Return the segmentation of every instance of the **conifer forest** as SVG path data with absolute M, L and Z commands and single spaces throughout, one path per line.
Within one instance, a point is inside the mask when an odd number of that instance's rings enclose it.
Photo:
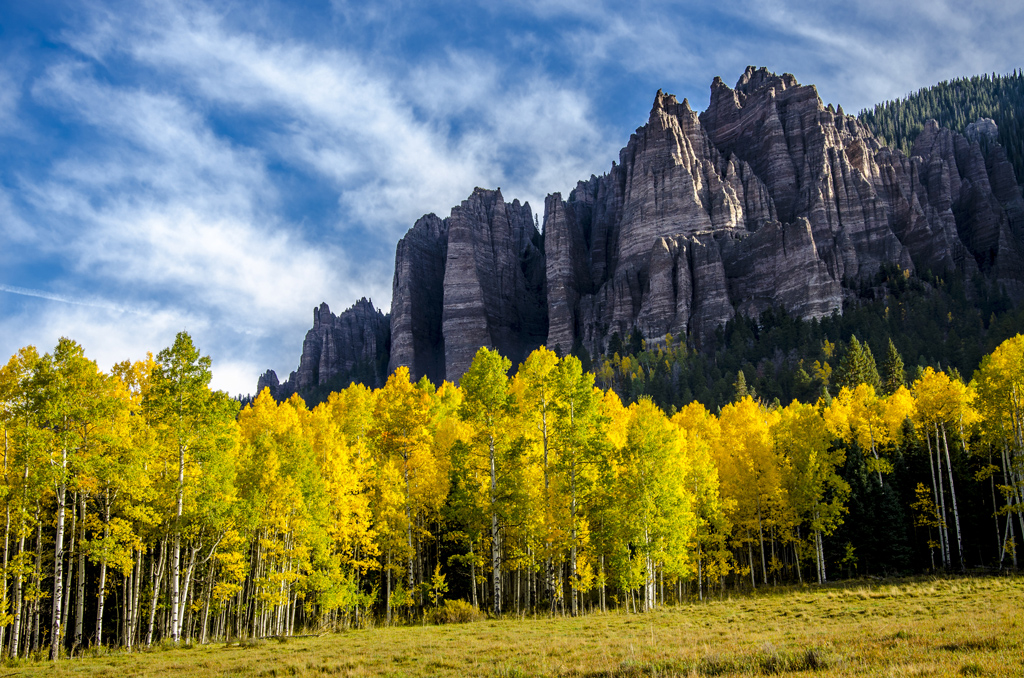
M 405 623 L 445 612 L 580 615 L 611 608 L 630 613 L 784 583 L 818 582 L 849 576 L 1017 568 L 1024 525 L 1024 335 L 1007 339 L 983 357 L 968 382 L 957 369 L 907 368 L 892 341 L 877 360 L 866 342 L 822 343 L 814 397 L 767 402 L 738 371 L 729 402 L 710 410 L 696 400 L 663 410 L 648 394 L 630 398 L 619 383 L 599 387 L 578 357 L 538 348 L 516 369 L 498 353 L 482 347 L 459 385 L 411 381 L 407 369 L 399 367 L 379 390 L 354 383 L 310 409 L 298 395 L 278 403 L 266 391 L 245 405 L 209 387 L 212 364 L 183 332 L 171 346 L 140 362 L 123 362 L 103 373 L 76 342 L 64 338 L 48 354 L 24 347 L 0 370 L 0 424 L 3 428 L 1 648 L 5 656 L 72 657 L 90 648 L 285 636 L 360 625 Z M 661 361 L 684 362 L 693 350 L 670 336 L 660 346 L 640 348 Z

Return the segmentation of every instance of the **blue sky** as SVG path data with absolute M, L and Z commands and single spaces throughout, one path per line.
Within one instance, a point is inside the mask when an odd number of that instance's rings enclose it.
M 789 72 L 849 112 L 952 77 L 1020 68 L 1024 7 L 1018 2 L 883 1 L 830 3 L 799 0 L 611 3 L 598 0 L 399 2 L 64 2 L 0 0 L 0 353 L 5 359 L 27 343 L 49 351 L 61 335 L 75 338 L 102 367 L 162 349 L 184 328 L 214 361 L 214 387 L 249 393 L 263 369 L 275 368 L 283 379 L 296 366 L 313 307 L 326 300 L 337 313 L 364 295 L 386 310 L 390 303 L 395 243 L 422 213 L 445 215 L 477 186 L 501 187 L 506 200 L 518 198 L 541 210 L 546 193 L 571 190 L 577 180 L 607 171 L 632 131 L 645 122 L 656 89 L 663 88 L 703 110 L 715 74 L 732 85 L 748 64 Z

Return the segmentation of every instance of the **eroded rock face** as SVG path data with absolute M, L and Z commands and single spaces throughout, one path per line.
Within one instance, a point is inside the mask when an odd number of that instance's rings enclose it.
M 391 325 L 392 347 L 389 364 L 389 372 L 401 365 L 409 366 L 415 379 L 426 375 L 434 384 L 440 384 L 445 374 L 445 349 L 441 310 L 443 306 L 448 227 L 446 223 L 434 215 L 430 214 L 421 218 L 398 244 L 396 252 L 391 311 Z
M 800 85 L 792 75 L 748 67 L 733 89 L 715 78 L 708 109 L 698 114 L 684 101 L 658 91 L 647 122 L 633 134 L 608 173 L 579 182 L 566 200 L 558 193 L 546 197 L 542 239 L 528 205 L 504 202 L 500 190 L 477 189 L 444 220 L 432 215 L 421 217 L 397 246 L 390 326 L 391 347 L 389 371 L 406 364 L 415 378 L 459 380 L 480 346 L 496 348 L 516 364 L 541 343 L 565 353 L 579 347 L 602 353 L 614 331 L 624 336 L 638 327 L 648 339 L 684 334 L 697 346 L 707 346 L 718 327 L 739 313 L 752 316 L 777 306 L 803 318 L 822 317 L 840 309 L 854 286 L 871 279 L 883 264 L 971 276 L 980 273 L 1003 287 L 1014 300 L 1024 299 L 1024 200 L 991 120 L 980 120 L 963 136 L 928 122 L 909 157 L 884 147 L 853 117 L 823 105 L 814 87 Z M 345 322 L 321 308 L 305 341 L 300 368 L 283 385 L 269 372 L 259 382 L 281 392 L 322 383 L 354 360 L 377 354 L 386 343 L 377 312 L 362 311 L 359 302 Z
M 355 380 L 374 387 L 383 386 L 390 352 L 390 317 L 375 309 L 371 302 L 364 298 L 336 317 L 325 302 L 313 310 L 313 326 L 307 333 L 304 341 L 298 369 L 292 372 L 286 381 L 279 384 L 277 374 L 270 369 L 259 379 L 257 393 L 269 386 L 272 395 L 280 401 L 296 393 L 306 396 L 319 387 L 335 387 L 340 390 Z
M 974 141 L 929 123 L 910 158 L 884 148 L 857 119 L 823 105 L 813 86 L 801 86 L 793 76 L 749 67 L 733 89 L 715 78 L 709 108 L 698 116 L 686 102 L 658 92 L 647 124 L 635 133 L 608 174 L 580 183 L 565 202 L 556 193 L 546 203 L 545 241 L 548 270 L 549 347 L 581 341 L 591 351 L 602 351 L 612 331 L 625 335 L 638 326 L 649 339 L 686 332 L 696 344 L 705 344 L 719 325 L 737 313 L 754 316 L 771 307 L 782 307 L 803 318 L 821 317 L 841 308 L 845 288 L 869 279 L 884 265 L 955 272 L 969 277 L 981 270 L 1016 298 L 1024 297 L 1024 258 L 1021 245 L 1024 205 L 1002 149 L 991 141 L 994 131 L 989 120 L 972 127 Z
M 422 218 L 399 244 L 393 285 L 392 328 L 395 349 L 391 356 L 390 369 L 406 364 L 415 380 L 425 375 L 438 385 L 444 378 L 456 382 L 467 369 L 480 346 L 494 347 L 516 364 L 544 342 L 548 332 L 545 292 L 545 268 L 540 236 L 529 206 L 517 202 L 505 203 L 499 190 L 477 189 L 443 221 L 432 215 Z

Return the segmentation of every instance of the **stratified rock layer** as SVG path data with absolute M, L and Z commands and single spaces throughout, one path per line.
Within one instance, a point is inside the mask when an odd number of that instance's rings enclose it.
M 636 327 L 654 341 L 668 333 L 687 336 L 697 347 L 709 344 L 717 328 L 739 313 L 753 317 L 774 306 L 806 319 L 840 311 L 853 286 L 871 279 L 883 264 L 972 277 L 980 273 L 1018 300 L 1024 298 L 1024 199 L 990 119 L 971 124 L 965 137 L 928 122 L 909 157 L 884 147 L 853 117 L 823 105 L 814 87 L 800 85 L 793 76 L 749 67 L 732 89 L 715 77 L 708 108 L 698 115 L 687 103 L 658 91 L 646 125 L 636 130 L 608 173 L 579 183 L 566 199 L 556 192 L 545 200 L 543 238 L 537 231 L 529 206 L 504 202 L 499 190 L 478 189 L 444 220 L 431 214 L 420 218 L 398 245 L 393 286 L 390 370 L 406 364 L 415 378 L 459 380 L 480 346 L 496 348 L 516 364 L 541 343 L 555 350 L 603 352 L 613 332 L 624 337 Z M 307 336 L 300 367 L 278 391 L 316 385 L 356 355 L 364 359 L 385 344 L 377 316 L 361 313 L 342 330 L 319 330 L 321 316 Z M 274 387 L 277 377 L 270 372 L 259 383 Z
M 382 386 L 386 376 L 385 372 L 390 350 L 390 318 L 373 307 L 371 302 L 364 298 L 336 317 L 325 302 L 313 310 L 313 326 L 306 334 L 298 369 L 292 372 L 286 381 L 279 384 L 277 374 L 271 369 L 259 378 L 257 393 L 268 386 L 272 396 L 279 400 L 287 398 L 293 393 L 308 394 L 319 387 L 334 386 L 340 389 L 353 380 L 367 382 L 372 386 Z
M 425 375 L 438 384 L 442 378 L 457 381 L 467 369 L 480 346 L 494 347 L 517 364 L 542 343 L 548 334 L 544 275 L 545 269 L 540 237 L 529 205 L 503 202 L 500 190 L 478 189 L 443 221 L 432 214 L 422 218 L 398 245 L 393 286 L 392 333 L 396 340 L 389 368 L 408 365 L 413 379 Z
M 789 73 L 781 76 L 750 67 L 732 89 L 716 77 L 708 109 L 698 116 L 687 103 L 658 91 L 647 125 L 637 130 L 608 174 L 580 183 L 565 202 L 558 193 L 547 198 L 544 233 L 548 275 L 549 346 L 585 345 L 590 351 L 603 351 L 609 334 L 638 328 L 650 339 L 684 332 L 698 345 L 707 343 L 718 326 L 737 313 L 754 316 L 771 307 L 782 307 L 803 318 L 821 317 L 842 308 L 845 287 L 869 279 L 884 265 L 955 272 L 968 277 L 980 270 L 1018 299 L 1024 296 L 1021 234 L 1024 229 L 1024 204 L 1001 147 L 991 142 L 993 122 L 984 120 L 972 129 L 973 141 L 929 123 L 910 158 L 882 147 L 869 130 L 852 117 L 823 105 L 813 86 L 801 86 Z M 989 138 L 985 152 L 976 139 Z

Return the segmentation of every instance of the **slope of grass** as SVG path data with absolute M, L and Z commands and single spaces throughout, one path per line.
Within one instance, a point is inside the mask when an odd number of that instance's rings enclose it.
M 1024 675 L 1024 578 L 967 578 L 848 583 L 840 586 L 789 588 L 746 597 L 732 597 L 639 615 L 621 613 L 595 614 L 576 619 L 503 619 L 456 625 L 364 629 L 322 637 L 149 651 L 66 660 L 55 667 L 45 662 L 9 662 L 0 675 L 35 676 L 458 676 L 515 676 L 618 677 L 763 675 L 992 676 Z

